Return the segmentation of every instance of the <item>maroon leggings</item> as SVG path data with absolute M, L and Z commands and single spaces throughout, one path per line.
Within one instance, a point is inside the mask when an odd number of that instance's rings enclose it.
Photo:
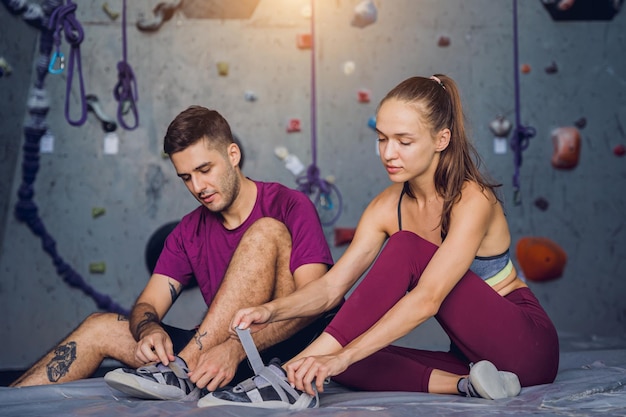
M 554 382 L 558 368 L 559 350 L 557 330 L 529 288 L 520 288 L 502 297 L 473 272 L 468 271 L 445 299 L 435 317 L 451 340 L 450 352 L 435 352 L 395 346 L 388 346 L 353 365 L 332 379 L 349 387 L 372 391 L 404 391 L 427 392 L 430 375 L 436 369 L 462 375 L 469 373 L 469 364 L 485 359 L 489 360 L 499 369 L 516 373 L 523 387 Z M 391 237 L 365 278 L 348 298 L 334 319 L 325 330 L 344 346 L 367 330 L 410 290 L 416 286 L 423 271 L 438 247 L 409 231 L 400 231 Z

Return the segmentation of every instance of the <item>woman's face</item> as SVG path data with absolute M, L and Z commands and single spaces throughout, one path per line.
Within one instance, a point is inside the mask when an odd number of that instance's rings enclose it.
M 376 118 L 376 129 L 378 133 L 378 143 L 381 160 L 392 182 L 405 182 L 424 175 L 433 175 L 438 161 L 438 143 L 432 135 L 429 127 L 425 124 L 420 116 L 420 105 L 415 103 L 409 103 L 395 99 L 388 99 L 381 105 Z

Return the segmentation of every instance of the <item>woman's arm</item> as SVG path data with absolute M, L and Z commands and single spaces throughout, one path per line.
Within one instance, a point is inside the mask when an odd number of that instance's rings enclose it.
M 252 327 L 253 332 L 266 326 L 262 324 L 299 317 L 308 317 L 317 315 L 337 305 L 358 279 L 372 263 L 388 236 L 388 227 L 380 220 L 389 217 L 381 214 L 385 208 L 388 191 L 385 191 L 370 203 L 364 212 L 357 226 L 353 240 L 343 255 L 331 269 L 323 276 L 303 286 L 288 296 L 276 299 L 260 306 L 243 309 L 236 313 L 231 323 L 231 330 L 235 327 L 244 328 Z
M 298 389 L 306 389 L 314 379 L 319 390 L 323 389 L 323 382 L 325 378 L 339 374 L 352 364 L 387 346 L 405 335 L 428 319 L 436 314 L 442 302 L 468 269 L 488 229 L 494 206 L 482 193 L 471 189 L 465 191 L 462 198 L 453 210 L 448 235 L 434 255 L 420 278 L 416 287 L 401 299 L 380 319 L 370 328 L 347 345 L 335 352 L 322 352 L 316 348 L 317 340 L 306 349 L 321 355 L 330 355 L 316 358 L 304 358 L 287 366 L 290 380 Z

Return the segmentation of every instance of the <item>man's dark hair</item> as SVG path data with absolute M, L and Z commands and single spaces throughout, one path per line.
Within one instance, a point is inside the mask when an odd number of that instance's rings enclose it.
M 194 105 L 181 112 L 170 124 L 164 138 L 164 152 L 169 155 L 183 150 L 202 139 L 206 139 L 208 146 L 214 149 L 224 149 L 230 144 L 235 142 L 228 122 L 217 111 L 208 109 L 201 106 Z

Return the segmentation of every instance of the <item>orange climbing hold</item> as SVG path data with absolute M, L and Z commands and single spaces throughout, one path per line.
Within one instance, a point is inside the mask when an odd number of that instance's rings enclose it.
M 554 146 L 554 151 L 551 162 L 554 167 L 560 169 L 573 169 L 578 164 L 581 145 L 581 140 L 579 130 L 575 127 L 572 126 L 568 127 L 562 127 L 555 129 L 552 133 L 552 138 Z
M 565 251 L 557 244 L 548 238 L 540 237 L 523 237 L 518 242 L 516 248 L 516 257 L 524 275 L 527 280 L 540 282 L 552 280 L 556 279 L 562 276 L 567 259 Z
M 297 41 L 297 47 L 300 49 L 311 49 L 313 41 L 312 36 L 310 33 L 300 33 L 302 34 L 297 34 L 296 43 Z

